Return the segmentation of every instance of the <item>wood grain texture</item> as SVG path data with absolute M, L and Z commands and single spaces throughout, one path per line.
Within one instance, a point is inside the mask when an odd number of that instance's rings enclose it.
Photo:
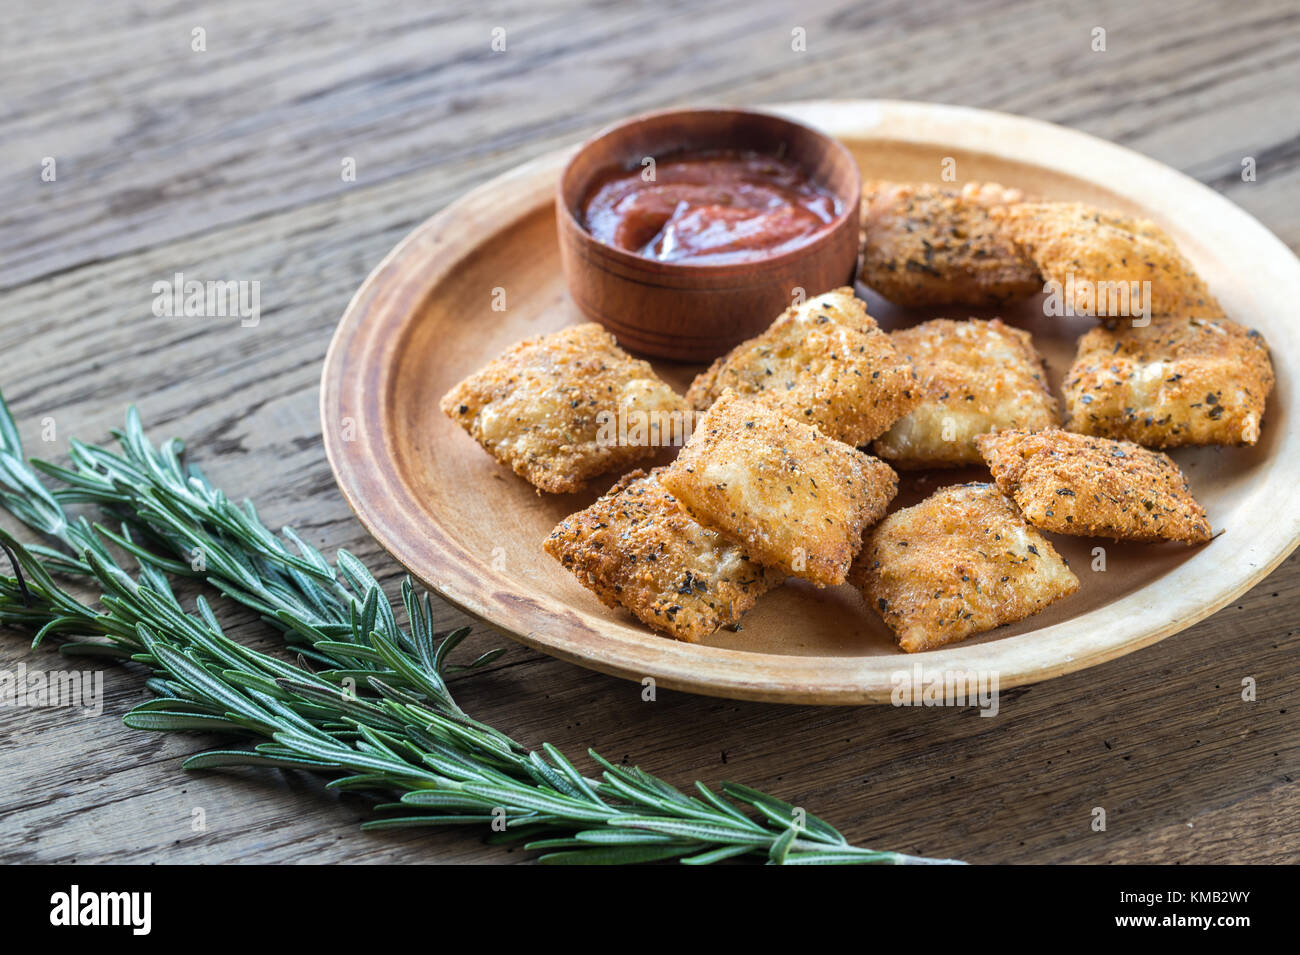
M 1292 3 L 1079 3 L 806 2 L 793 17 L 779 4 L 499 4 L 487 11 L 406 3 L 366 9 L 334 2 L 268 5 L 248 1 L 218 5 L 79 4 L 76 16 L 49 17 L 39 8 L 10 5 L 0 27 L 0 288 L 1 381 L 33 454 L 57 453 L 40 440 L 41 418 L 52 417 L 58 435 L 102 440 L 134 399 L 155 434 L 182 434 L 215 482 L 257 500 L 269 524 L 295 523 L 316 546 L 354 548 L 396 593 L 398 571 L 368 539 L 336 492 L 320 446 L 316 381 L 330 331 L 365 273 L 418 221 L 492 175 L 640 109 L 691 102 L 750 103 L 830 96 L 899 97 L 985 106 L 1061 122 L 1128 145 L 1212 184 L 1300 249 L 1300 121 L 1292 104 L 1300 76 L 1300 15 Z M 664 691 L 644 704 L 639 687 L 513 647 L 490 671 L 457 682 L 465 707 L 528 742 L 552 741 L 576 756 L 588 745 L 681 782 L 734 779 L 768 789 L 829 818 L 859 843 L 982 861 L 1297 861 L 1300 565 L 1294 556 L 1247 596 L 1180 636 L 1096 669 L 1005 694 L 998 718 L 939 709 L 822 709 L 712 700 Z M 363 804 L 296 773 L 184 774 L 179 759 L 214 739 L 153 736 L 126 729 L 116 718 L 142 695 L 138 674 L 107 670 L 105 715 L 97 719 L 48 710 L 0 711 L 0 856 L 6 860 L 500 862 L 524 857 L 485 846 L 473 832 L 361 834 Z M 153 319 L 151 284 L 180 270 L 199 278 L 261 280 L 263 317 L 256 329 L 214 319 Z M 55 668 L 57 657 L 28 651 L 20 634 L 0 637 L 0 665 Z M 208 24 L 208 59 L 189 53 L 190 29 Z M 262 628 L 234 611 L 232 636 L 257 640 Z M 508 53 L 489 56 L 490 28 L 507 27 Z M 502 644 L 503 637 L 478 630 L 468 652 Z M 808 54 L 790 52 L 790 29 L 807 29 Z M 58 157 L 58 181 L 39 181 L 43 156 Z M 1092 27 L 1107 28 L 1108 52 L 1089 51 Z M 340 181 L 342 157 L 358 158 L 357 182 Z M 1258 703 L 1240 701 L 1242 678 L 1258 680 Z M 1107 832 L 1090 831 L 1095 806 L 1108 809 Z M 1241 181 L 1241 160 L 1256 159 L 1257 181 Z M 193 808 L 206 809 L 207 831 L 191 830 Z M 443 605 L 439 625 L 458 626 L 462 615 Z

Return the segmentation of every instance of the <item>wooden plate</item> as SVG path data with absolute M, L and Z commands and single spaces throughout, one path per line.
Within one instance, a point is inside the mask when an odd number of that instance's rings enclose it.
M 1043 614 L 943 650 L 908 656 L 897 650 L 883 624 L 849 586 L 821 591 L 793 583 L 763 597 L 738 632 L 723 632 L 699 646 L 659 637 L 622 612 L 607 609 L 541 550 L 542 541 L 559 519 L 591 502 L 616 476 L 579 495 L 542 496 L 495 461 L 439 411 L 438 400 L 450 386 L 520 339 L 581 321 L 561 278 L 553 210 L 555 182 L 568 151 L 544 156 L 478 188 L 416 229 L 373 271 L 351 302 L 334 336 L 323 370 L 321 409 L 325 446 L 341 490 L 365 526 L 419 581 L 528 646 L 596 670 L 679 689 L 732 698 L 835 704 L 889 701 L 894 675 L 921 663 L 927 674 L 949 670 L 993 672 L 1004 688 L 1078 670 L 1155 643 L 1218 610 L 1267 575 L 1300 541 L 1300 498 L 1293 491 L 1300 464 L 1300 437 L 1289 421 L 1299 334 L 1300 261 L 1262 225 L 1213 191 L 1148 158 L 1073 130 L 993 112 L 904 102 L 823 101 L 772 108 L 838 136 L 854 152 L 865 177 L 940 181 L 943 160 L 955 160 L 957 180 L 994 180 L 1051 198 L 1084 200 L 1144 214 L 1168 228 L 1234 319 L 1260 329 L 1271 346 L 1278 379 L 1257 447 L 1183 449 L 1174 454 L 1221 535 L 1202 547 L 1124 545 L 1082 538 L 1052 537 L 1081 578 L 1081 589 Z M 1047 357 L 1055 389 L 1088 320 L 1045 319 L 1038 301 L 1001 314 L 1032 333 Z M 905 479 L 899 504 L 911 503 L 943 484 L 980 478 L 979 472 L 927 472 Z M 898 310 L 859 289 L 886 328 L 939 314 L 935 310 Z M 696 368 L 657 362 L 663 376 L 683 391 Z

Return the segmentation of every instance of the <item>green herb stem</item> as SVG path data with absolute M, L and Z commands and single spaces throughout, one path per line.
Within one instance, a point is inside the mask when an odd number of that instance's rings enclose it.
M 34 631 L 33 646 L 57 634 L 62 653 L 144 664 L 154 698 L 133 708 L 122 719 L 140 730 L 227 733 L 253 746 L 202 752 L 184 762 L 188 770 L 251 766 L 305 769 L 331 776 L 330 787 L 379 794 L 378 815 L 364 829 L 460 825 L 489 827 L 495 840 L 521 839 L 547 863 L 639 863 L 674 859 L 686 864 L 707 864 L 744 856 L 779 864 L 946 863 L 850 846 L 836 828 L 793 805 L 748 787 L 724 783 L 721 795 L 697 782 L 691 796 L 636 767 L 617 766 L 589 751 L 601 774 L 589 778 L 549 743 L 534 751 L 466 714 L 454 700 L 446 675 L 484 666 L 502 653 L 494 650 L 460 667 L 447 662 L 469 629 L 435 634 L 429 594 L 417 595 L 408 577 L 400 587 L 405 629 L 379 583 L 358 558 L 341 549 L 332 563 L 288 527 L 276 536 L 265 527 L 250 501 L 237 506 L 184 459 L 180 441 L 151 445 L 132 407 L 113 450 L 72 440 L 67 467 L 25 457 L 14 420 L 0 395 L 0 505 L 50 544 L 24 544 L 2 529 L 0 539 L 15 565 L 13 576 L 0 576 L 0 623 Z M 170 578 L 191 578 L 261 615 L 299 656 L 295 664 L 227 638 L 204 596 L 187 612 L 171 587 Z M 56 581 L 56 577 L 83 578 L 101 591 L 97 608 L 81 602 Z M 90 505 L 102 522 L 68 514 L 69 505 Z M 135 561 L 134 577 L 118 562 L 118 552 Z

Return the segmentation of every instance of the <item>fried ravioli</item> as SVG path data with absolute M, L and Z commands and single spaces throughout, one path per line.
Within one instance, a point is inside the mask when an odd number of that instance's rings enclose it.
M 899 647 L 910 653 L 939 648 L 973 635 L 1032 615 L 1079 588 L 1078 580 L 1048 541 L 1022 518 L 1011 501 L 991 484 L 970 484 L 945 487 L 917 505 L 897 511 L 881 522 L 870 535 L 854 567 L 852 580 L 894 633 Z
M 974 441 L 978 434 L 1009 428 L 1039 429 L 1060 424 L 1058 406 L 1047 385 L 1043 360 L 1025 331 L 1008 326 L 1000 321 L 938 319 L 889 333 L 897 349 L 913 364 L 922 382 L 922 401 L 873 444 L 873 452 L 899 468 L 950 467 L 981 462 Z
M 1186 479 L 1170 456 L 1135 444 L 1052 429 L 1038 432 L 1004 431 L 975 439 L 1001 491 L 1013 499 L 1030 525 L 1058 533 L 1139 541 L 1170 540 L 1196 544 L 1210 539 L 1211 530 L 1204 511 L 1191 493 Z
M 648 458 L 671 439 L 664 431 L 691 414 L 686 401 L 656 376 L 648 362 L 630 357 L 603 328 L 592 322 L 523 341 L 452 389 L 441 401 L 441 409 L 500 461 L 543 491 L 561 493 L 579 490 L 590 477 Z
M 545 541 L 544 548 L 608 606 L 625 608 L 650 627 L 687 642 L 697 642 L 722 627 L 735 624 L 763 592 L 781 583 L 781 575 L 747 559 L 740 546 L 696 522 L 659 483 L 660 468 L 647 474 L 640 470 L 627 474 L 594 504 L 562 521 Z
M 1012 241 L 998 221 L 991 217 L 991 209 L 1023 200 L 1021 192 L 994 184 L 967 183 L 959 189 L 922 183 L 873 182 L 864 184 L 862 211 L 863 255 L 860 277 L 862 282 L 890 301 L 903 306 L 944 305 L 989 306 L 1030 297 L 1042 290 L 1042 278 L 1033 261 Z
M 744 399 L 728 388 L 708 411 L 673 465 L 663 472 L 659 481 L 697 520 L 739 541 L 751 559 L 823 586 L 841 584 L 861 543 L 863 529 L 879 520 L 897 491 L 897 476 L 888 465 L 824 434 L 812 426 L 785 417 L 754 400 Z
M 799 421 L 816 426 L 830 437 L 857 446 L 868 443 L 914 405 L 918 396 L 915 375 L 849 288 L 845 287 L 813 297 L 783 313 L 766 331 L 732 350 L 695 379 L 686 397 L 696 409 L 706 410 L 726 387 Z
M 1106 212 L 1084 203 L 1047 202 L 1014 204 L 992 212 L 1046 278 L 1074 296 L 1071 305 L 1078 314 L 1093 315 L 1109 325 L 1119 324 L 1123 315 L 1193 315 L 1210 318 L 1223 316 L 1221 307 L 1197 273 L 1164 230 L 1148 220 Z M 1150 282 L 1149 310 L 1135 308 L 1129 295 L 1130 283 Z
M 1068 430 L 1098 436 L 1130 440 L 1146 446 L 1161 448 L 1188 445 L 1256 443 L 1274 375 L 1266 344 L 1259 333 L 1225 319 L 1169 318 L 1152 320 L 1149 326 L 1111 330 L 1096 327 L 1080 338 L 1076 358 L 1064 381 Z

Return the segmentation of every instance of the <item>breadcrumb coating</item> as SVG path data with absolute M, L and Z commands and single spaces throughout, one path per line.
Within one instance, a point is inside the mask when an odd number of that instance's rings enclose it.
M 1057 429 L 1035 432 L 1010 430 L 978 437 L 977 442 L 1000 490 L 1013 499 L 1030 525 L 1064 534 L 1142 541 L 1170 540 L 1196 544 L 1211 539 L 1211 529 L 1203 507 L 1192 497 L 1187 480 L 1170 456 L 1129 442 L 1087 436 Z
M 1068 431 L 1121 439 L 1156 448 L 1211 444 L 1256 444 L 1274 376 L 1267 346 L 1259 333 L 1225 319 L 1163 318 L 1139 328 L 1092 329 L 1080 338 L 1076 357 L 1063 383 Z
M 1040 429 L 1060 424 L 1059 408 L 1046 382 L 1045 364 L 1027 331 L 1008 326 L 999 321 L 937 319 L 889 333 L 897 349 L 913 364 L 923 385 L 919 404 L 873 444 L 873 452 L 900 468 L 951 467 L 981 463 L 974 441 L 978 434 L 1009 428 Z
M 990 212 L 995 208 L 1023 200 L 1020 190 L 1007 189 L 995 183 L 968 183 L 959 188 L 929 184 L 876 181 L 864 184 L 861 219 L 863 240 L 861 281 L 891 302 L 906 306 L 941 305 L 991 306 L 1029 297 L 1041 291 L 1043 282 L 1036 265 L 1011 239 Z
M 841 584 L 862 541 L 862 531 L 881 518 L 897 490 L 897 475 L 888 465 L 807 425 L 781 415 L 755 400 L 743 399 L 728 388 L 706 414 L 675 462 L 661 474 L 660 481 L 697 520 L 739 541 L 751 559 L 823 586 Z
M 914 405 L 919 396 L 915 374 L 849 287 L 841 288 L 813 297 L 785 311 L 766 331 L 733 349 L 695 379 L 686 397 L 699 411 L 709 408 L 724 389 L 730 388 L 796 420 L 816 426 L 830 437 L 856 446 L 865 445 Z
M 683 398 L 657 377 L 648 362 L 631 357 L 619 347 L 613 337 L 596 323 L 587 323 L 521 342 L 452 389 L 441 400 L 441 409 L 476 439 L 488 452 L 541 490 L 558 493 L 579 491 L 589 478 L 656 455 L 658 448 L 672 442 L 671 431 L 689 432 L 690 407 Z
M 896 511 L 873 529 L 853 569 L 852 581 L 895 634 L 898 645 L 909 653 L 939 648 L 978 633 L 1031 616 L 1078 589 L 1079 581 L 1047 540 L 1024 521 L 1012 502 L 990 483 L 947 486 L 915 506 Z
M 1224 315 L 1221 307 L 1190 263 L 1182 256 L 1173 240 L 1150 220 L 1107 212 L 1083 203 L 1045 202 L 1016 204 L 999 208 L 991 212 L 1036 265 L 1045 279 L 1074 288 L 1074 309 L 1080 314 L 1093 314 L 1107 324 L 1120 324 L 1132 314 L 1149 314 L 1129 306 L 1128 315 L 1116 315 L 1113 305 L 1101 304 L 1108 283 L 1151 282 L 1149 315 L 1192 315 L 1211 318 Z
M 746 558 L 740 546 L 696 522 L 659 483 L 660 468 L 649 473 L 639 470 L 627 474 L 591 506 L 568 517 L 554 529 L 543 548 L 610 607 L 623 607 L 650 627 L 687 642 L 696 642 L 725 626 L 734 625 L 762 593 L 781 583 L 782 576 Z

